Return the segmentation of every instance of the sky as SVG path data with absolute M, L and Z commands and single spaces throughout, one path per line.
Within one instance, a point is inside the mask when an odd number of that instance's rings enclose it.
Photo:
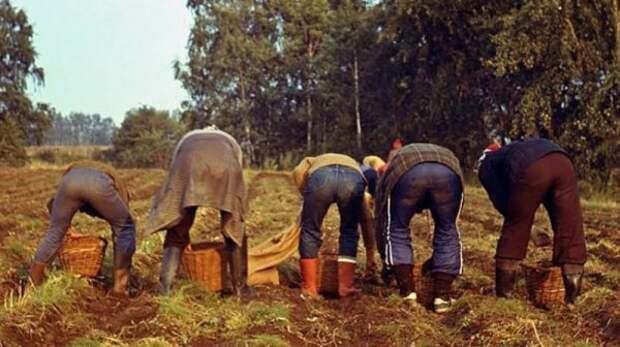
M 35 63 L 45 71 L 45 85 L 39 86 L 29 85 L 28 92 L 33 102 L 47 102 L 65 116 L 71 112 L 98 113 L 104 117 L 112 117 L 118 126 L 129 109 L 145 105 L 172 111 L 187 97 L 179 81 L 175 80 L 172 67 L 175 60 L 184 61 L 187 55 L 186 46 L 192 20 L 183 0 L 11 0 L 12 6 L 24 9 L 34 30 L 34 46 L 38 55 Z

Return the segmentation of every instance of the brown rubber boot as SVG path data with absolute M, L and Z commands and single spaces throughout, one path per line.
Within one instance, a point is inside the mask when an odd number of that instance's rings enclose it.
M 305 259 L 300 259 L 300 267 L 302 278 L 302 294 L 311 298 L 319 298 L 318 289 L 318 258 L 307 258 Z
M 361 293 L 361 289 L 357 288 L 353 286 L 354 282 L 355 275 L 356 263 L 349 262 L 343 261 L 338 261 L 338 293 L 340 297 L 344 297 Z
M 47 264 L 42 262 L 34 261 L 33 262 L 30 269 L 29 276 L 30 280 L 34 286 L 38 286 L 42 284 L 45 280 L 45 269 Z

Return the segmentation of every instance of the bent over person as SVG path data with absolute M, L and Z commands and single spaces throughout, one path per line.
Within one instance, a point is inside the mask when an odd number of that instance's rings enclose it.
M 36 286 L 44 281 L 44 270 L 46 266 L 58 251 L 74 216 L 77 211 L 84 212 L 92 216 L 104 219 L 109 223 L 112 229 L 114 246 L 114 285 L 111 293 L 122 296 L 126 294 L 132 257 L 135 251 L 136 237 L 135 223 L 129 209 L 129 194 L 124 184 L 114 169 L 106 164 L 92 161 L 82 161 L 71 164 L 66 170 L 56 193 L 47 205 L 50 211 L 50 221 L 47 233 L 41 241 L 35 254 L 30 273 L 30 278 Z
M 201 206 L 214 208 L 220 210 L 221 231 L 224 237 L 226 250 L 230 252 L 228 267 L 234 293 L 238 296 L 246 286 L 247 274 L 247 242 L 244 231 L 243 218 L 246 208 L 246 189 L 243 178 L 241 149 L 235 139 L 229 134 L 212 127 L 187 133 L 180 141 L 174 151 L 167 178 L 154 198 L 145 228 L 145 234 L 166 230 L 162 263 L 160 274 L 160 293 L 165 294 L 169 293 L 173 281 L 176 275 L 182 252 L 190 243 L 189 232 L 194 221 L 197 208 Z
M 433 280 L 434 310 L 439 313 L 448 311 L 451 306 L 451 288 L 453 280 L 462 273 L 462 247 L 457 222 L 463 201 L 463 179 L 459 161 L 450 150 L 434 144 L 412 143 L 399 150 L 389 162 L 388 167 L 377 188 L 376 205 L 376 228 L 378 249 L 384 264 L 384 272 L 394 272 L 399 287 L 400 295 L 409 300 L 415 301 L 417 297 L 413 289 L 412 276 L 413 257 L 412 240 L 409 225 L 411 218 L 425 209 L 430 209 L 435 225 L 433 240 L 433 253 L 431 258 L 425 262 L 423 270 L 432 274 Z
M 496 252 L 496 295 L 502 297 L 508 296 L 513 290 L 519 262 L 525 258 L 531 230 L 536 211 L 542 202 L 549 215 L 554 235 L 552 263 L 557 266 L 561 266 L 566 293 L 566 301 L 573 304 L 580 291 L 583 266 L 586 260 L 586 251 L 582 217 L 577 184 L 577 176 L 572 163 L 567 154 L 560 146 L 546 139 L 533 139 L 513 142 L 506 146 L 485 153 L 480 161 L 479 178 L 495 208 L 505 217 Z
M 366 179 L 360 168 L 359 164 L 351 157 L 341 154 L 328 153 L 315 157 L 305 157 L 292 173 L 293 179 L 303 197 L 303 204 L 301 221 L 302 227 L 299 248 L 302 279 L 302 293 L 311 297 L 318 297 L 318 255 L 322 240 L 321 224 L 331 204 L 336 202 L 340 216 L 340 224 L 338 270 L 338 295 L 344 297 L 361 291 L 353 286 L 355 274 L 359 224 L 366 185 Z M 367 245 L 367 249 L 368 257 L 374 257 L 374 246 Z M 373 169 L 365 168 L 366 173 L 370 176 Z

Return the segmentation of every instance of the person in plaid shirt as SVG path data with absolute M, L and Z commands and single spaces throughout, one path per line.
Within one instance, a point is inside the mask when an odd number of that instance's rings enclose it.
M 456 224 L 463 202 L 463 176 L 459 161 L 450 150 L 437 145 L 424 143 L 412 143 L 400 149 L 388 163 L 387 169 L 378 184 L 376 195 L 376 218 L 377 246 L 384 265 L 384 281 L 390 273 L 395 275 L 402 296 L 415 303 L 416 295 L 412 287 L 413 253 L 409 223 L 413 216 L 425 209 L 430 209 L 435 223 L 433 242 L 433 256 L 424 263 L 424 271 L 432 273 L 434 285 L 434 311 L 440 313 L 450 311 L 452 300 L 450 296 L 452 283 L 455 278 L 462 273 L 462 248 L 459 231 Z

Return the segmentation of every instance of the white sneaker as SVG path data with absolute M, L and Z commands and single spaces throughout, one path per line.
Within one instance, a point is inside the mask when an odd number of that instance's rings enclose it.
M 441 299 L 443 298 L 436 297 L 433 302 L 433 309 L 435 313 L 444 313 L 448 312 L 452 310 L 452 305 L 453 305 L 455 301 L 452 297 L 448 301 Z
M 417 303 L 417 294 L 415 292 L 411 292 L 411 293 L 402 299 L 406 300 L 407 302 L 416 303 Z

